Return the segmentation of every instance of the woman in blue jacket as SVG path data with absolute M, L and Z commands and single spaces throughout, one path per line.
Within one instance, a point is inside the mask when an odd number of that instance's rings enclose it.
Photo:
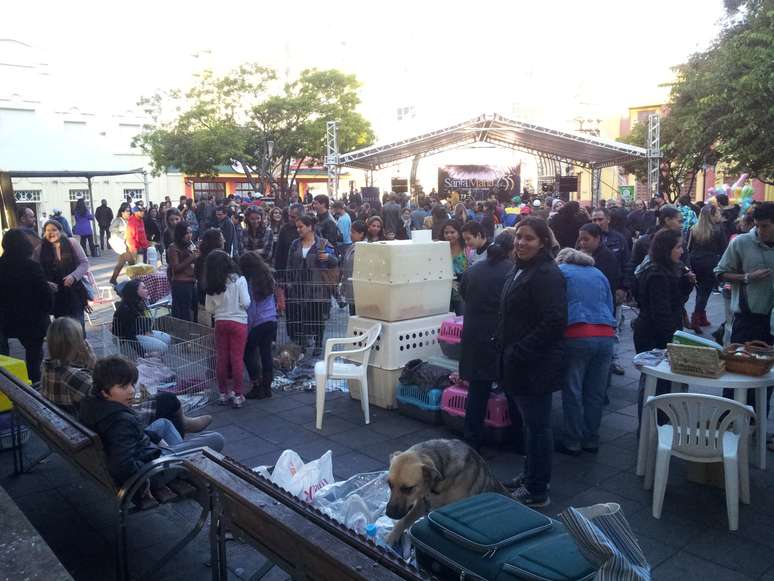
M 568 316 L 565 340 L 567 370 L 562 392 L 564 419 L 563 437 L 556 445 L 556 451 L 570 455 L 579 455 L 584 451 L 596 454 L 599 443 L 599 430 L 608 382 L 608 377 L 615 341 L 615 321 L 612 293 L 607 279 L 601 271 L 594 267 L 594 258 L 580 251 L 567 247 L 559 252 L 556 260 L 565 279 L 566 285 Z

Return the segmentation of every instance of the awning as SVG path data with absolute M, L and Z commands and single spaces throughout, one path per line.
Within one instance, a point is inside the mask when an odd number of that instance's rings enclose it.
M 521 121 L 514 121 L 497 114 L 492 115 L 486 114 L 462 123 L 389 144 L 372 146 L 339 155 L 339 165 L 371 170 L 377 170 L 408 158 L 423 157 L 481 142 L 512 149 L 591 169 L 620 165 L 633 159 L 647 158 L 647 149 L 584 134 L 552 129 Z

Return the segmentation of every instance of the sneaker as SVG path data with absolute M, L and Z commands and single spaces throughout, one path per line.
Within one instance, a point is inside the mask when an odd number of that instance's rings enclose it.
M 225 394 L 220 392 L 219 397 L 219 405 L 227 405 L 232 401 L 234 397 L 232 393 Z
M 513 490 L 518 489 L 523 486 L 526 478 L 526 476 L 523 472 L 509 482 L 502 484 L 507 488 Z M 551 486 L 549 482 L 547 485 L 547 489 L 550 490 Z
M 610 368 L 612 373 L 616 375 L 622 376 L 626 373 L 625 372 L 623 368 L 619 363 L 616 362 L 612 363 Z
M 580 456 L 582 453 L 582 449 L 578 448 L 570 448 L 560 441 L 557 441 L 555 445 L 555 450 L 556 452 L 570 456 Z
M 513 492 L 511 496 L 516 500 L 527 506 L 538 508 L 547 507 L 550 503 L 550 499 L 547 493 L 540 495 L 533 495 L 526 487 L 522 486 Z
M 235 395 L 232 401 L 232 406 L 235 408 L 240 408 L 244 405 L 245 401 L 245 397 L 242 395 Z

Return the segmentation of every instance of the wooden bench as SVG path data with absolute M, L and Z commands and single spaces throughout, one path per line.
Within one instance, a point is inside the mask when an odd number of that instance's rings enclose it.
M 193 450 L 182 454 L 163 456 L 146 465 L 121 487 L 115 486 L 107 467 L 105 453 L 98 435 L 47 400 L 33 388 L 19 381 L 0 367 L 0 391 L 12 401 L 14 408 L 13 432 L 15 436 L 14 460 L 15 474 L 24 473 L 22 449 L 19 440 L 19 417 L 44 441 L 49 448 L 71 463 L 87 478 L 108 492 L 115 500 L 118 510 L 117 535 L 117 580 L 122 581 L 130 579 L 127 552 L 127 516 L 136 511 L 131 500 L 150 477 L 163 471 L 172 469 L 189 472 L 184 464 L 185 456 L 197 452 Z M 165 554 L 136 578 L 144 579 L 153 575 L 175 554 L 184 548 L 201 530 L 207 521 L 211 505 L 208 488 L 194 477 L 193 481 L 197 488 L 196 499 L 203 508 L 195 526 Z
M 294 580 L 325 581 L 421 581 L 426 579 L 415 569 L 411 568 L 387 551 L 374 545 L 263 479 L 249 469 L 207 448 L 198 453 L 187 457 L 185 463 L 191 471 L 208 483 L 212 492 L 212 522 L 210 528 L 210 538 L 214 580 L 223 581 L 227 580 L 227 559 L 225 547 L 225 533 L 229 532 L 239 539 L 253 546 L 267 558 L 267 563 L 250 580 L 261 579 L 276 564 Z

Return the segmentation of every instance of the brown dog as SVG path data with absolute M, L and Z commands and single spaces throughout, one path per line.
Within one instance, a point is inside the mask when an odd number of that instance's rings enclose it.
M 413 446 L 404 452 L 396 452 L 391 455 L 388 478 L 391 494 L 386 510 L 386 516 L 397 520 L 395 527 L 386 540 L 390 544 L 397 542 L 408 527 L 431 510 L 464 498 L 488 491 L 510 494 L 497 479 L 482 457 L 469 446 L 460 440 L 434 439 Z

